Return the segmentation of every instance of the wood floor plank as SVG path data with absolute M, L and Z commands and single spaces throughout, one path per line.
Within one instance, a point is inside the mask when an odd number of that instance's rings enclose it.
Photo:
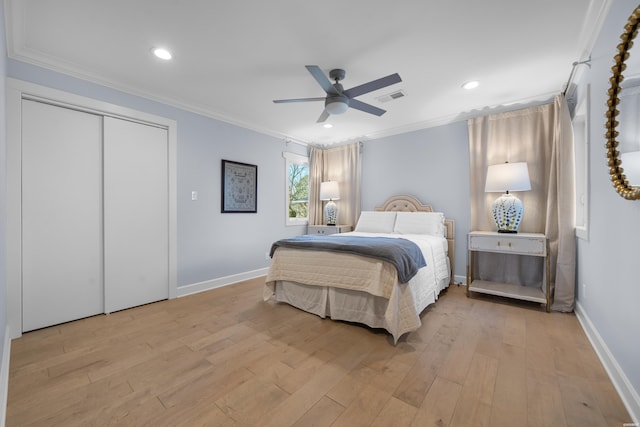
M 603 365 L 592 347 L 581 344 L 576 345 L 574 353 L 577 357 L 578 363 L 583 366 L 586 373 L 585 378 L 600 381 L 607 381 L 609 378 Z M 584 335 L 584 331 L 580 333 Z
M 356 366 L 364 359 L 373 346 L 372 341 L 364 338 L 356 339 L 351 342 L 351 346 L 343 351 L 341 355 L 327 364 L 325 368 L 309 379 L 309 381 L 278 406 L 272 409 L 270 413 L 261 420 L 262 427 L 278 427 L 289 426 L 293 424 L 322 399 L 327 393 L 332 388 L 338 383 Z
M 304 334 L 304 339 L 295 340 L 287 344 L 278 340 L 271 342 L 281 347 L 281 362 L 293 368 L 298 367 L 309 355 L 323 349 L 336 355 L 340 355 L 341 351 L 348 347 L 348 343 L 343 338 L 347 332 L 342 324 L 327 320 L 317 332 L 312 335 Z M 299 337 L 299 334 L 294 334 Z
M 372 376 L 370 380 L 370 384 L 382 391 L 392 394 L 396 391 L 411 368 L 411 366 L 406 364 L 402 361 L 394 358 L 391 358 L 382 368 L 379 372 Z
M 262 417 L 275 406 L 283 402 L 290 395 L 274 384 L 264 382 L 254 376 L 254 377 L 245 382 L 222 396 L 216 401 L 216 405 L 228 416 L 241 424 L 252 425 L 259 425 Z
M 433 351 L 427 350 L 423 352 L 421 356 L 410 370 L 406 374 L 394 393 L 393 396 L 404 402 L 414 406 L 419 407 L 436 377 L 437 373 L 447 354 L 448 348 L 443 346 Z
M 32 373 L 28 376 L 22 376 L 18 378 L 10 378 L 9 384 L 8 411 L 12 411 L 18 413 L 22 411 L 27 411 L 31 408 L 39 406 L 40 402 L 47 399 L 51 396 L 56 396 L 70 391 L 79 390 L 90 385 L 91 381 L 86 373 L 80 373 L 50 378 L 46 369 Z
M 94 382 L 149 360 L 155 354 L 146 343 L 137 345 L 128 347 L 120 346 L 96 351 L 80 358 L 80 360 L 71 360 L 49 368 L 49 375 L 54 376 L 63 375 L 80 370 L 87 373 L 92 382 Z
M 459 325 L 451 324 L 444 324 L 429 342 L 426 347 L 417 360 L 408 372 L 394 393 L 393 396 L 417 408 L 420 406 L 439 370 L 445 361 L 455 339 L 455 337 L 459 329 Z
M 552 427 L 562 427 L 567 426 L 567 421 L 562 401 L 562 392 L 558 383 L 556 374 L 538 370 L 527 369 L 527 420 L 529 426 Z
M 165 417 L 159 425 L 166 425 L 180 427 L 246 427 L 224 414 L 220 408 L 214 404 L 207 402 L 194 407 L 191 411 L 184 411 L 177 413 L 173 413 L 170 417 Z
M 503 337 L 503 342 L 508 345 L 525 348 L 526 344 L 526 335 L 527 330 L 526 325 L 526 320 L 520 313 L 518 308 L 513 307 L 509 307 L 505 312 L 504 322 L 503 326 L 504 330 Z
M 527 376 L 525 350 L 524 348 L 506 344 L 502 345 L 502 352 L 498 364 L 495 384 L 492 401 L 490 421 L 489 425 L 497 427 L 502 426 L 523 425 L 527 419 Z
M 126 380 L 121 378 L 114 379 L 104 379 L 91 383 L 86 386 L 61 391 L 53 400 L 51 395 L 42 396 L 36 401 L 21 402 L 17 405 L 8 406 L 7 419 L 8 425 L 82 425 L 84 419 L 91 419 L 106 406 L 111 406 L 125 396 L 130 396 L 133 392 Z
M 308 380 L 310 378 L 322 371 L 323 368 L 329 363 L 336 358 L 336 355 L 330 352 L 323 350 L 318 350 L 312 354 L 294 369 L 287 373 L 276 381 L 273 382 L 289 393 L 293 393 L 302 387 Z
M 187 403 L 177 404 L 155 414 L 147 419 L 143 425 L 147 426 L 183 426 L 187 427 L 196 426 L 246 427 L 228 416 L 214 403 L 221 396 L 218 392 L 210 393 L 206 391 L 201 395 Z
M 453 415 L 451 426 L 490 426 L 491 405 L 492 405 L 498 366 L 498 360 L 487 356 L 481 353 L 475 353 L 466 379 Z
M 546 324 L 540 321 L 540 317 L 538 313 L 534 316 L 526 316 L 526 343 L 525 341 L 527 368 L 537 371 L 541 371 L 548 374 L 554 374 L 555 370 L 554 351 L 547 333 Z
M 600 411 L 605 419 L 608 426 L 618 426 L 632 423 L 632 419 L 623 417 L 628 416 L 623 404 L 617 394 L 613 385 L 609 380 L 604 379 L 602 380 L 591 380 L 590 385 L 594 393 L 593 397 L 597 404 Z
M 463 384 L 467 376 L 469 367 L 479 340 L 480 331 L 475 322 L 468 322 L 460 331 L 450 351 L 438 372 L 438 377 L 446 378 L 459 384 Z
M 589 425 L 600 425 L 605 426 L 606 422 L 598 406 L 589 382 L 585 378 L 562 375 L 558 375 L 558 380 L 565 412 L 567 416 L 567 426 L 574 427 Z
M 99 426 L 136 425 L 144 425 L 151 418 L 164 411 L 164 408 L 157 398 L 148 392 L 144 391 L 125 395 L 111 401 L 105 405 L 101 399 L 97 399 L 95 403 L 81 402 L 71 407 L 46 420 L 47 425 L 82 426 L 92 425 Z
M 359 325 L 323 319 L 284 304 L 262 300 L 263 277 L 198 294 L 89 318 L 28 333 L 11 344 L 6 426 L 91 426 L 114 425 L 255 427 L 361 426 L 479 426 L 486 425 L 571 426 L 583 424 L 617 426 L 632 420 L 573 314 L 546 313 L 538 307 L 485 296 L 466 298 L 464 287 L 451 287 L 421 314 L 422 328 L 400 338 L 396 346 L 388 333 Z
M 201 355 L 183 346 L 171 351 L 161 353 L 146 362 L 124 370 L 121 375 L 125 377 L 132 389 L 136 391 L 149 390 L 156 396 L 168 388 L 181 384 L 189 383 L 212 369 L 212 365 Z M 161 371 L 162 375 L 158 375 Z
M 386 427 L 409 426 L 412 421 L 415 417 L 417 409 L 411 405 L 405 403 L 393 397 L 391 397 L 376 417 L 370 427 Z
M 391 398 L 390 394 L 381 391 L 375 387 L 369 385 L 364 387 L 352 402 L 347 406 L 345 410 L 336 420 L 331 427 L 368 427 L 373 423 Z
M 245 368 L 241 368 L 235 371 L 230 372 L 212 368 L 189 383 L 182 383 L 177 385 L 173 385 L 158 395 L 159 399 L 166 408 L 171 408 L 177 406 L 190 406 L 204 400 L 210 400 L 214 401 L 254 377 L 252 373 Z
M 470 322 L 477 322 L 479 326 L 478 343 L 474 352 L 480 353 L 495 359 L 499 358 L 499 350 L 504 339 L 504 326 L 505 318 L 503 306 L 496 304 L 492 304 L 487 301 L 484 301 L 474 306 L 469 319 Z
M 442 427 L 449 426 L 462 389 L 462 385 L 444 378 L 436 377 L 420 407 L 417 411 L 413 421 L 410 425 L 412 427 Z
M 327 392 L 327 396 L 338 403 L 345 407 L 349 406 L 369 383 L 376 371 L 367 366 L 360 365 L 355 368 L 330 390 Z
M 292 427 L 328 427 L 332 426 L 334 422 L 340 415 L 344 411 L 344 407 L 327 397 L 322 397 L 319 401 L 296 422 Z

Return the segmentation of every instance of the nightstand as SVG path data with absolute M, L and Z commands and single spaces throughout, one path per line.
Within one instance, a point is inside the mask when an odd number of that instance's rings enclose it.
M 309 225 L 307 232 L 309 234 L 320 234 L 324 235 L 337 234 L 341 233 L 350 232 L 352 228 L 351 225 L 331 225 L 333 226 L 325 225 Z
M 468 235 L 467 297 L 472 292 L 476 292 L 536 302 L 546 304 L 546 311 L 550 312 L 550 287 L 548 247 L 548 239 L 544 234 L 536 233 L 519 233 L 515 234 L 479 231 L 472 231 Z M 513 284 L 473 279 L 475 256 L 476 252 L 487 252 L 540 257 L 544 258 L 542 275 L 543 279 L 540 287 L 525 286 Z

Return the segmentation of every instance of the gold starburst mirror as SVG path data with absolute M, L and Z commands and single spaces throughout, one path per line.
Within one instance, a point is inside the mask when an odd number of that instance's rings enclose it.
M 625 32 L 621 36 L 621 42 L 617 47 L 618 52 L 615 56 L 610 81 L 606 127 L 606 144 L 609 170 L 614 189 L 624 198 L 630 200 L 640 199 L 640 129 L 638 118 L 638 108 L 640 108 L 640 74 L 630 75 L 628 81 L 623 84 L 624 78 L 623 74 L 629 63 L 630 51 L 637 33 L 640 16 L 640 6 L 638 6 L 630 16 L 624 28 Z M 634 70 L 637 74 L 640 69 Z

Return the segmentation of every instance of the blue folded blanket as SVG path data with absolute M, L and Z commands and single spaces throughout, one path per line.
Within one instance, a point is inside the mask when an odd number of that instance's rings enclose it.
M 270 254 L 271 258 L 277 248 L 281 247 L 316 250 L 346 252 L 381 259 L 392 263 L 397 269 L 399 281 L 404 284 L 416 275 L 419 269 L 426 266 L 426 261 L 419 247 L 414 243 L 406 239 L 400 238 L 329 235 L 330 236 L 316 235 L 304 235 L 292 238 L 282 239 L 272 244 Z

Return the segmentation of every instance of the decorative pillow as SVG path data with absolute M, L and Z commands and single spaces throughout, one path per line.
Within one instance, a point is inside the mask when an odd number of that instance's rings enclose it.
M 384 233 L 394 233 L 394 226 L 396 218 L 396 212 L 384 212 L 362 211 L 354 231 L 359 232 Z
M 445 218 L 443 212 L 397 212 L 396 220 L 394 230 L 395 233 L 406 234 L 427 234 L 441 237 L 445 237 L 445 229 L 444 222 Z

